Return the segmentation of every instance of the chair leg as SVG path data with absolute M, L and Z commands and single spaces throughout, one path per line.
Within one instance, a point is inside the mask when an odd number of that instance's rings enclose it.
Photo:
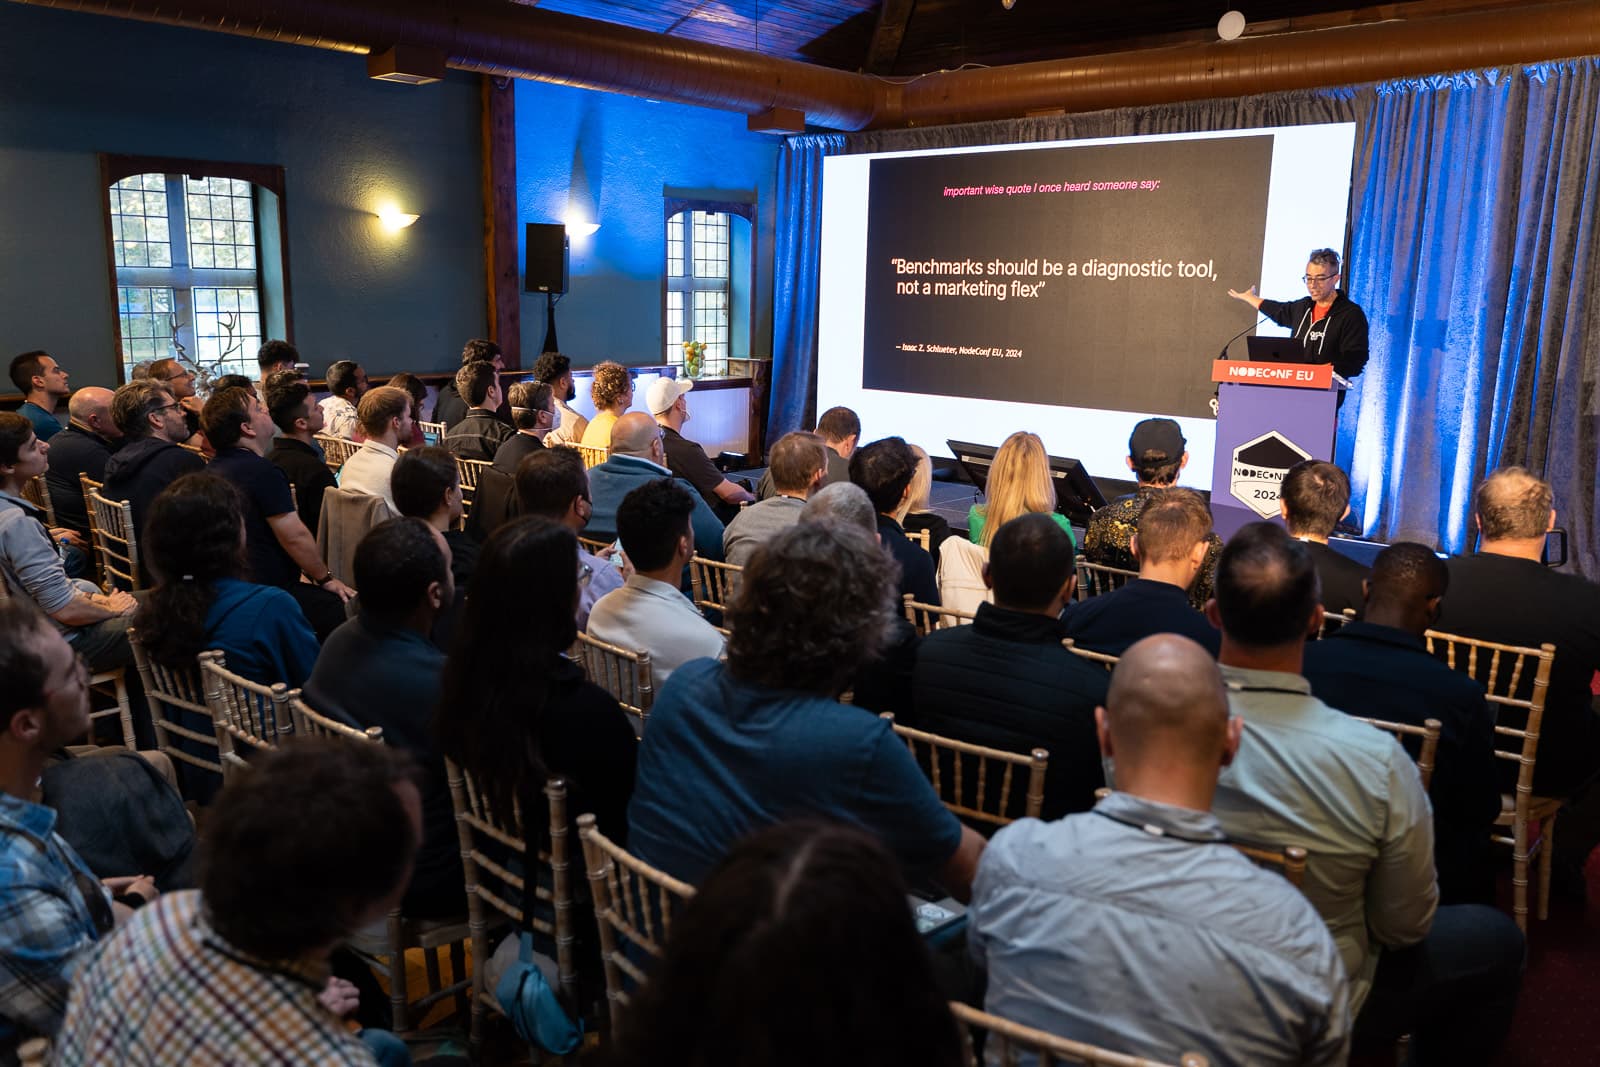
M 428 987 L 422 996 L 430 996 L 444 988 L 439 960 L 442 947 L 436 947 L 423 950 Z
M 454 996 L 455 1015 L 458 1026 L 466 1014 L 472 989 L 467 974 L 465 944 L 461 941 L 451 942 L 449 949 L 451 971 L 450 984 L 460 986 L 465 979 L 469 983 L 458 989 Z
M 388 941 L 387 945 L 389 969 L 392 1028 L 396 1034 L 402 1034 L 408 1030 L 408 1010 L 407 969 L 402 932 L 402 924 L 399 911 L 390 913 L 387 921 Z
M 1513 883 L 1513 912 L 1516 923 L 1525 936 L 1527 932 L 1529 859 L 1528 836 L 1528 824 L 1526 818 L 1519 815 L 1514 822 Z
M 1541 826 L 1541 853 L 1539 863 L 1539 874 L 1540 880 L 1537 917 L 1542 921 L 1548 919 L 1550 889 L 1555 843 L 1555 831 L 1558 812 L 1552 812 Z

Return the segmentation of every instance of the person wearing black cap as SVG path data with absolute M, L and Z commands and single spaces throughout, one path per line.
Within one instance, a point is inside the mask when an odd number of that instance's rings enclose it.
M 1137 492 L 1119 498 L 1093 514 L 1086 534 L 1083 551 L 1088 562 L 1128 570 L 1139 570 L 1139 564 L 1131 545 L 1139 514 L 1154 494 L 1175 484 L 1178 474 L 1187 464 L 1189 457 L 1181 429 L 1173 419 L 1153 418 L 1140 421 L 1131 433 L 1126 464 L 1136 475 Z M 1213 579 L 1223 542 L 1213 532 L 1198 576 L 1189 591 L 1190 604 L 1200 610 L 1211 596 Z

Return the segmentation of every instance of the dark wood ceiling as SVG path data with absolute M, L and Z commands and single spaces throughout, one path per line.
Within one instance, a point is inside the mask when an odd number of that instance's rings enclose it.
M 971 64 L 994 65 L 1214 40 L 1217 19 L 1232 7 L 1247 14 L 1250 35 L 1401 17 L 1419 17 L 1468 10 L 1515 7 L 1526 0 L 1415 0 L 1411 2 L 1367 4 L 1354 0 L 1123 0 L 1112 3 L 1087 3 L 1082 0 L 1017 0 L 1009 11 L 997 0 L 882 0 L 790 0 L 521 0 L 549 10 L 831 67 L 894 75 L 913 75 Z

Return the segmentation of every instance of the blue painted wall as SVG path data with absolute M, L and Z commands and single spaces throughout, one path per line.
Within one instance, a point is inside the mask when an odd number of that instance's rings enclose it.
M 0 356 L 46 347 L 74 371 L 74 384 L 115 383 L 114 303 L 108 278 L 97 152 L 278 164 L 286 168 L 294 338 L 316 374 L 336 358 L 358 358 L 373 372 L 454 368 L 463 339 L 486 332 L 478 81 L 460 73 L 425 88 L 369 81 L 363 57 L 222 35 L 0 3 Z M 397 235 L 384 231 L 370 212 L 388 198 L 422 219 Z
M 571 238 L 570 289 L 557 308 L 559 348 L 581 366 L 612 358 L 628 364 L 661 363 L 664 354 L 661 321 L 662 281 L 665 257 L 663 193 L 666 188 L 705 191 L 755 191 L 757 202 L 753 328 L 749 356 L 770 357 L 775 186 L 778 138 L 747 133 L 743 115 L 525 81 L 516 83 L 518 213 L 520 223 L 566 222 L 569 211 L 602 227 L 593 236 Z M 546 318 L 544 295 L 524 294 L 522 305 L 524 366 L 529 366 L 543 346 Z M 734 339 L 735 355 L 746 355 L 741 339 Z

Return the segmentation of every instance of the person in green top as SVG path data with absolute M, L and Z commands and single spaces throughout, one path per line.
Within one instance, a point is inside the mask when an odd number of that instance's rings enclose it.
M 969 538 L 973 543 L 987 548 L 994 532 L 1012 519 L 1025 514 L 1048 513 L 1067 534 L 1076 552 L 1076 544 L 1069 519 L 1056 511 L 1057 500 L 1047 452 L 1039 436 L 1031 432 L 1019 431 L 1009 436 L 996 453 L 985 482 L 985 504 L 971 506 L 968 516 Z

